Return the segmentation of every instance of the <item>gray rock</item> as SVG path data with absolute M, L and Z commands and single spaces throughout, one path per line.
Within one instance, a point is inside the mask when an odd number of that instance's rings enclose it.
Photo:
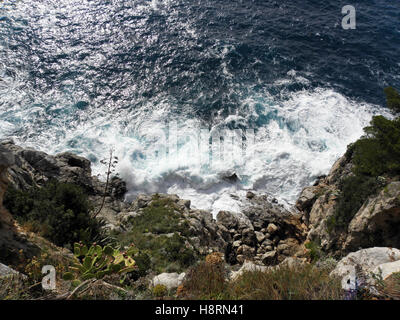
M 288 257 L 284 259 L 283 262 L 280 263 L 279 266 L 286 266 L 292 269 L 296 269 L 296 268 L 304 265 L 305 263 L 306 265 L 306 260 L 304 259 L 293 257 Z
M 267 232 L 272 235 L 272 234 L 276 233 L 279 229 L 278 226 L 274 225 L 276 224 L 270 223 L 267 227 Z
M 250 228 L 246 228 L 242 230 L 242 242 L 247 245 L 251 246 L 255 246 L 257 241 L 254 229 Z
M 236 240 L 238 241 L 234 241 L 232 244 L 232 247 L 235 248 L 239 248 L 242 244 L 243 243 L 239 240 Z
M 220 225 L 221 224 L 227 228 L 228 230 L 233 228 L 233 229 L 237 228 L 238 224 L 238 220 L 231 212 L 225 211 L 220 211 L 217 215 L 217 221 Z
M 312 187 L 307 187 L 303 189 L 296 203 L 296 207 L 300 210 L 302 211 L 309 210 L 309 209 L 314 203 L 318 196 L 317 195 L 318 187 L 310 186 Z
M 253 271 L 259 271 L 264 272 L 270 269 L 268 268 L 270 267 L 262 266 L 258 265 L 250 261 L 245 261 L 241 268 L 237 271 L 230 274 L 230 279 L 233 281 L 239 278 L 244 272 Z
M 374 268 L 372 272 L 373 274 L 381 276 L 382 280 L 386 280 L 388 278 L 394 273 L 399 273 L 400 271 L 400 260 L 397 260 L 397 261 L 385 263 L 379 265 Z
M 242 255 L 248 258 L 250 258 L 254 256 L 255 254 L 255 248 L 251 247 L 247 245 L 243 244 L 237 250 L 237 255 Z
M 272 265 L 276 264 L 277 252 L 277 251 L 266 252 L 262 257 L 262 262 L 266 265 Z
M 185 275 L 185 273 L 177 274 L 179 273 L 163 273 L 154 277 L 152 281 L 152 285 L 153 287 L 157 285 L 163 285 L 169 290 L 177 288 L 183 282 Z
M 255 194 L 253 192 L 249 191 L 246 193 L 246 197 L 249 199 L 253 199 L 255 196 Z
M 262 232 L 256 231 L 255 232 L 256 238 L 258 243 L 262 243 L 264 241 L 265 237 L 265 236 Z
M 14 155 L 1 145 L 0 146 L 0 167 L 8 167 L 12 166 L 15 162 L 15 158 Z

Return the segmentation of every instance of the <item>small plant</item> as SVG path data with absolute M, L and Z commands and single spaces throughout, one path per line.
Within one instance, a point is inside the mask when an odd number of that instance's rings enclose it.
M 94 244 L 89 248 L 82 243 L 76 243 L 74 246 L 74 255 L 76 258 L 75 264 L 69 268 L 71 271 L 65 273 L 63 278 L 66 280 L 74 280 L 76 284 L 83 280 L 94 279 L 92 278 L 101 279 L 106 275 L 117 274 L 124 274 L 133 271 L 136 267 L 133 257 L 137 250 L 133 245 L 126 251 L 122 252 L 120 250 L 111 248 L 110 246 L 105 246 L 103 249 L 100 245 Z
M 161 284 L 157 284 L 153 289 L 153 295 L 156 297 L 160 298 L 166 296 L 168 291 L 166 286 Z
M 308 256 L 312 263 L 316 262 L 322 258 L 323 257 L 323 253 L 320 246 L 317 242 L 311 241 L 310 241 L 306 243 L 305 244 L 306 249 L 308 249 L 308 253 L 307 251 Z
M 344 297 L 340 278 L 332 277 L 329 275 L 330 271 L 317 268 L 314 265 L 307 264 L 294 268 L 287 266 L 283 266 L 265 271 L 246 271 L 238 278 L 230 283 L 227 290 L 229 299 L 252 300 L 340 300 Z
M 115 172 L 115 168 L 118 162 L 118 157 L 114 156 L 113 157 L 114 150 L 110 149 L 109 153 L 109 157 L 110 158 L 101 160 L 100 163 L 107 166 L 106 177 L 106 182 L 105 186 L 101 205 L 99 209 L 94 213 L 93 218 L 98 217 L 96 216 L 100 213 L 104 206 L 107 193 L 110 180 L 111 174 Z
M 174 202 L 169 199 L 160 198 L 155 195 L 150 205 L 143 209 L 143 213 L 133 218 L 129 222 L 129 231 L 124 233 L 116 232 L 113 234 L 122 245 L 126 245 L 133 242 L 141 252 L 137 256 L 139 269 L 143 264 L 147 270 L 149 264 L 151 269 L 157 273 L 170 272 L 181 272 L 185 270 L 196 262 L 198 255 L 194 248 L 190 243 L 190 232 L 187 221 L 184 216 L 179 213 L 179 209 Z M 144 275 L 142 271 L 140 276 Z M 134 272 L 138 275 L 140 273 Z
M 214 252 L 206 256 L 205 260 L 207 264 L 214 265 L 218 265 L 222 264 L 224 260 L 223 259 L 223 254 L 219 252 Z
M 32 299 L 33 297 L 30 292 L 31 286 L 25 278 L 20 274 L 15 274 L 17 275 L 12 275 L 4 277 L 0 277 L 0 300 L 25 300 Z

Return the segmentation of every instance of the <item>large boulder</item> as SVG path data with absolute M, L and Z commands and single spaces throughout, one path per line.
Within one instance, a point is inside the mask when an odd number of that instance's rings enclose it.
M 376 268 L 385 264 L 394 262 L 400 260 L 400 251 L 399 249 L 384 247 L 372 247 L 374 248 L 363 249 L 349 254 L 338 263 L 336 267 L 331 273 L 332 276 L 337 276 L 342 278 L 342 285 L 343 289 L 355 289 L 357 283 L 359 287 L 360 283 L 371 283 L 371 273 L 377 271 Z M 391 266 L 384 269 L 388 272 Z
M 16 188 L 26 190 L 35 186 L 42 186 L 51 179 L 64 183 L 71 183 L 80 186 L 89 195 L 89 199 L 94 206 L 95 213 L 102 207 L 98 217 L 106 220 L 108 229 L 116 229 L 118 213 L 126 209 L 127 206 L 123 200 L 126 192 L 126 183 L 121 179 L 117 177 L 112 177 L 109 182 L 107 190 L 104 189 L 106 184 L 97 177 L 92 175 L 91 166 L 91 162 L 87 159 L 69 152 L 66 152 L 55 155 L 49 155 L 44 152 L 22 147 L 16 145 L 10 140 L 2 140 L 0 143 L 0 172 L 1 176 L 5 175 L 2 164 L 7 164 L 7 172 L 9 176 L 10 183 Z M 106 195 L 104 203 L 102 199 L 106 190 Z M 0 184 L 2 184 L 4 179 L 0 177 Z M 0 198 L 1 196 L 1 190 L 5 188 L 0 188 Z
M 314 204 L 315 201 L 318 197 L 318 189 L 320 189 L 316 186 L 310 186 L 312 187 L 307 187 L 303 189 L 296 203 L 296 206 L 299 210 L 304 211 L 308 211 L 310 207 Z
M 327 192 L 319 197 L 313 205 L 309 214 L 309 231 L 307 237 L 308 240 L 318 242 L 323 250 L 339 256 L 362 248 L 366 248 L 376 246 L 400 247 L 400 235 L 398 231 L 400 226 L 400 181 L 393 181 L 386 186 L 375 195 L 370 196 L 364 203 L 351 220 L 347 228 L 337 229 L 329 229 L 329 220 L 336 214 L 337 198 L 339 192 L 335 186 L 330 186 Z
M 158 285 L 164 285 L 168 290 L 175 289 L 180 285 L 181 285 L 185 277 L 185 273 L 177 274 L 179 273 L 163 273 L 154 277 L 151 284 L 154 287 Z
M 233 229 L 237 227 L 238 225 L 238 219 L 233 213 L 226 211 L 220 211 L 217 215 L 217 222 L 222 225 L 226 228 L 229 229 Z
M 15 159 L 14 154 L 4 147 L 5 146 L 0 145 L 0 167 L 6 168 L 11 166 L 15 163 Z
M 8 184 L 7 172 L 7 168 L 14 164 L 15 160 L 14 155 L 10 152 L 0 145 L 0 215 L 2 210 L 3 211 L 5 210 L 2 208 L 3 198 L 5 192 Z

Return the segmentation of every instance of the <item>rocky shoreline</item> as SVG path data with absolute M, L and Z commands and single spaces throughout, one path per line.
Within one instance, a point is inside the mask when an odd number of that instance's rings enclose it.
M 329 218 L 334 214 L 339 190 L 338 184 L 344 178 L 351 175 L 352 160 L 344 156 L 335 163 L 327 176 L 320 177 L 314 185 L 303 189 L 295 206 L 290 212 L 267 197 L 250 192 L 247 193 L 248 207 L 240 214 L 220 210 L 215 220 L 210 212 L 191 208 L 190 200 L 181 199 L 175 195 L 158 194 L 154 195 L 140 195 L 131 203 L 123 201 L 127 186 L 124 181 L 116 177 L 111 180 L 105 199 L 105 203 L 98 217 L 106 220 L 106 230 L 122 233 L 128 232 L 139 216 L 157 200 L 164 199 L 171 203 L 172 210 L 179 215 L 180 223 L 186 223 L 189 235 L 179 234 L 184 238 L 186 246 L 201 256 L 216 252 L 222 253 L 227 263 L 237 269 L 241 266 L 246 269 L 272 267 L 286 262 L 292 265 L 310 262 L 310 243 L 317 244 L 319 250 L 325 254 L 339 259 L 352 252 L 371 247 L 381 247 L 400 248 L 400 235 L 397 231 L 400 224 L 400 181 L 393 180 L 384 182 L 382 189 L 378 194 L 368 198 L 351 221 L 347 230 L 330 232 L 327 226 Z M 9 184 L 18 189 L 28 189 L 34 186 L 41 186 L 51 179 L 76 184 L 86 191 L 95 209 L 100 208 L 106 184 L 92 175 L 90 161 L 71 153 L 63 153 L 52 156 L 42 152 L 17 146 L 10 140 L 2 140 L 0 147 L 0 262 L 13 266 L 16 262 L 15 258 L 22 249 L 31 258 L 39 249 L 37 244 L 33 243 L 19 230 L 12 217 L 2 205 L 4 192 Z M 344 272 L 334 271 L 342 276 L 348 276 L 350 271 Z M 367 267 L 376 266 L 380 263 L 369 263 Z M 400 260 L 400 256 L 396 256 L 395 261 Z

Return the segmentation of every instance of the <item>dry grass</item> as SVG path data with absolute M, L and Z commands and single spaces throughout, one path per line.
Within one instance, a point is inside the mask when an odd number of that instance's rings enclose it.
M 179 291 L 179 296 L 188 299 L 219 299 L 242 300 L 340 300 L 344 298 L 340 280 L 329 276 L 329 271 L 317 268 L 311 265 L 297 266 L 295 269 L 288 266 L 282 266 L 278 268 L 266 271 L 248 271 L 243 273 L 240 277 L 233 281 L 227 281 L 225 277 L 225 272 L 223 264 L 215 265 L 205 263 L 201 263 L 189 272 L 183 285 Z
M 294 269 L 287 266 L 283 266 L 275 269 L 263 272 L 259 271 L 251 271 L 243 273 L 241 277 L 229 284 L 229 297 L 233 299 L 239 299 L 244 300 L 248 299 L 255 300 L 334 300 L 343 299 L 343 293 L 341 287 L 340 280 L 329 276 L 329 271 L 318 269 L 311 265 L 298 266 Z
M 30 291 L 31 287 L 27 280 L 22 277 L 23 276 L 16 274 L 18 275 L 13 275 L 5 277 L 0 278 L 0 300 L 22 300 L 31 299 Z
M 400 272 L 398 272 L 391 275 L 386 279 L 378 284 L 375 288 L 378 292 L 378 296 L 381 298 L 392 300 L 400 300 Z
M 189 270 L 182 286 L 179 291 L 179 296 L 184 299 L 200 300 L 207 299 L 218 299 L 223 298 L 227 285 L 225 278 L 225 269 L 223 263 L 218 263 L 214 260 L 213 263 L 206 262 L 202 262 Z

